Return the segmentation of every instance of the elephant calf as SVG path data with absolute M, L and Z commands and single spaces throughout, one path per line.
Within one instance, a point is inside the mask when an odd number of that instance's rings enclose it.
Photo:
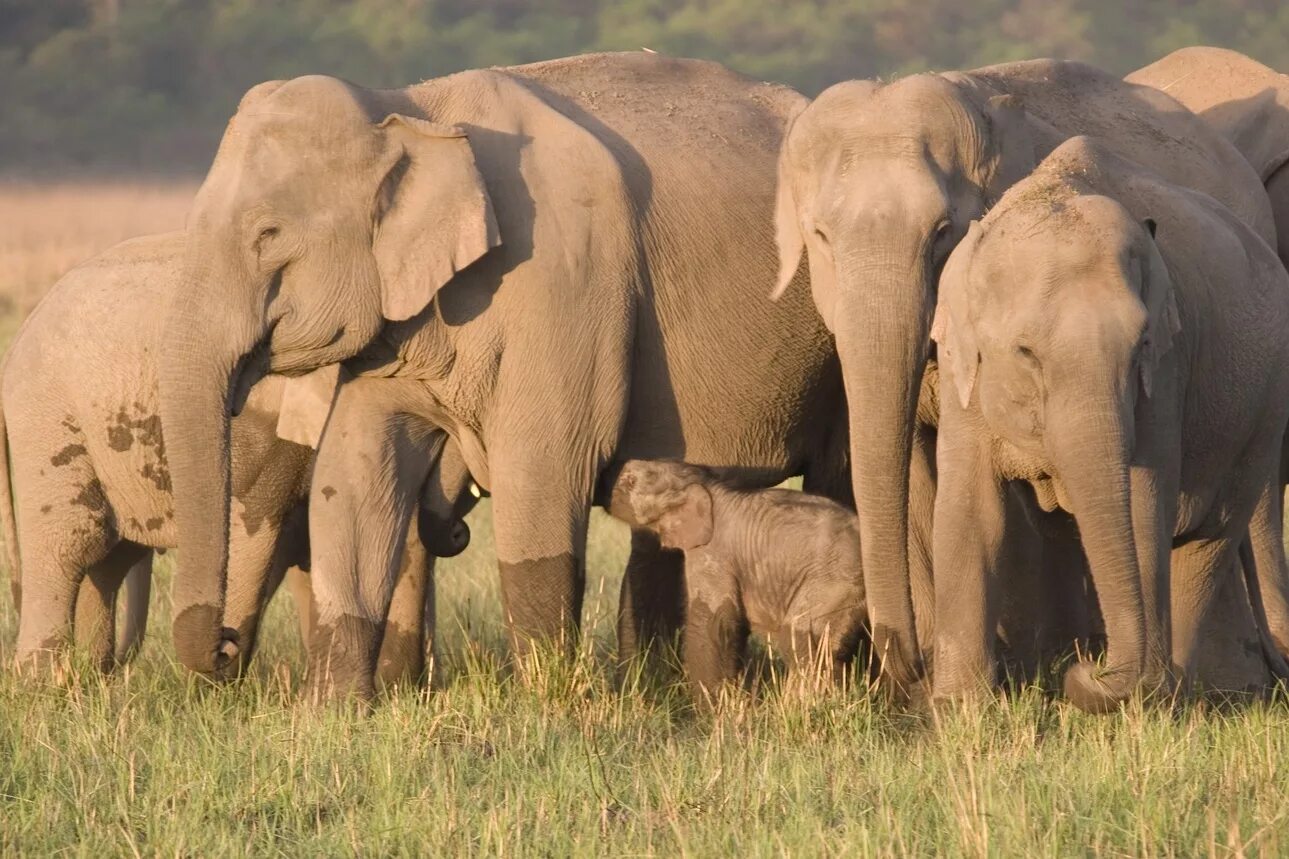
M 104 671 L 116 663 L 114 622 L 116 593 L 125 575 L 147 585 L 151 550 L 176 546 L 171 485 L 157 403 L 158 349 L 167 299 L 179 277 L 182 236 L 171 234 L 127 241 L 75 269 L 59 281 L 26 322 L 7 354 L 1 377 L 0 433 L 4 434 L 0 506 L 16 604 L 20 605 L 19 662 L 39 662 L 75 638 Z M 253 651 L 261 611 L 290 565 L 308 566 L 306 501 L 313 450 L 278 437 L 279 411 L 289 380 L 269 375 L 251 388 L 230 430 L 233 459 L 229 586 L 224 622 L 234 630 L 238 650 L 229 654 L 228 674 L 243 670 Z M 424 647 L 408 646 L 408 637 L 422 643 L 429 560 L 425 552 L 447 557 L 463 549 L 470 535 L 461 518 L 474 499 L 466 489 L 471 478 L 458 454 L 443 454 L 447 435 L 440 430 L 422 438 L 426 457 L 439 464 L 427 482 L 422 517 L 436 527 L 411 529 L 404 558 L 404 604 L 390 609 L 398 634 L 384 636 L 391 658 L 383 663 L 385 680 L 419 673 Z M 127 606 L 137 643 L 147 611 L 147 590 L 130 588 Z
M 1270 246 L 1213 198 L 1169 184 L 1087 138 L 1075 138 L 1056 148 L 1031 176 L 1012 187 L 982 221 L 975 222 L 946 264 L 933 332 L 939 351 L 942 389 L 934 536 L 937 629 L 935 695 L 962 695 L 993 681 L 991 635 L 998 594 L 993 573 L 1006 523 L 1005 484 L 1027 483 L 1039 508 L 1074 514 L 1105 620 L 1107 651 L 1103 668 L 1080 663 L 1065 676 L 1065 692 L 1078 707 L 1095 712 L 1110 710 L 1135 692 L 1167 684 L 1174 674 L 1193 682 L 1199 663 L 1218 661 L 1227 669 L 1204 682 L 1237 692 L 1269 682 L 1268 664 L 1283 669 L 1247 596 L 1222 603 L 1219 596 L 1243 589 L 1235 561 L 1254 509 L 1274 476 L 1289 407 L 1289 278 Z M 1206 618 L 1216 604 L 1230 616 Z
M 614 484 L 609 509 L 612 515 L 635 527 L 655 533 L 664 547 L 684 550 L 687 603 L 683 645 L 685 665 L 697 699 L 709 701 L 723 683 L 738 676 L 749 630 L 764 635 L 789 656 L 799 673 L 824 671 L 830 679 L 838 679 L 855 654 L 867 620 L 857 520 L 853 512 L 822 496 L 781 489 L 739 490 L 720 482 L 708 468 L 678 462 L 634 460 L 626 463 Z

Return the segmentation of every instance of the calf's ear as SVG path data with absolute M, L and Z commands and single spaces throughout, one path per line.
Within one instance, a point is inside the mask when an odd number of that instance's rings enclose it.
M 681 499 L 658 519 L 658 531 L 663 547 L 688 551 L 705 545 L 711 540 L 713 529 L 712 500 L 709 491 L 699 483 L 688 485 L 683 491 Z

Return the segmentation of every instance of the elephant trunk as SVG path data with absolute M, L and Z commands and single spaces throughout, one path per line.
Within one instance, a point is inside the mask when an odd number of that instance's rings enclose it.
M 1051 455 L 1077 521 L 1104 619 L 1107 641 L 1104 667 L 1082 661 L 1067 672 L 1064 682 L 1065 695 L 1083 711 L 1102 714 L 1119 706 L 1140 687 L 1147 663 L 1146 608 L 1132 517 L 1129 465 L 1130 452 L 1127 407 L 1114 398 L 1073 396 L 1066 408 L 1048 411 L 1047 426 L 1062 429 L 1054 441 Z
M 180 550 L 173 590 L 174 617 L 173 634 L 178 659 L 191 670 L 219 678 L 236 669 L 240 647 L 236 633 L 224 625 L 228 555 L 230 483 L 230 393 L 243 360 L 260 338 L 256 318 L 204 298 L 225 292 L 211 287 L 215 280 L 199 272 L 187 278 L 170 309 L 159 377 L 161 414 Z
M 881 671 L 905 690 L 919 679 L 922 671 L 911 594 L 908 549 L 908 512 L 910 459 L 916 409 L 927 355 L 930 309 L 929 272 L 915 266 L 910 279 L 886 285 L 867 282 L 857 270 L 840 269 L 836 336 L 849 409 L 852 479 L 860 526 L 863 570 L 874 649 L 881 661 Z

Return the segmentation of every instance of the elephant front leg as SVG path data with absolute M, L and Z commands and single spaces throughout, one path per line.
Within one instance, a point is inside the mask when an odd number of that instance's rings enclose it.
M 408 528 L 401 568 L 386 620 L 377 669 L 377 683 L 380 688 L 389 689 L 401 685 L 415 685 L 420 683 L 426 672 L 426 660 L 433 636 L 433 617 L 426 615 L 427 609 L 432 610 L 434 600 L 433 559 L 421 542 L 417 528 Z
M 622 582 L 618 616 L 618 655 L 620 671 L 624 671 L 628 663 L 640 656 L 655 657 L 674 643 L 684 621 L 685 586 L 683 553 L 662 548 L 656 536 L 649 531 L 634 529 L 631 538 L 631 552 Z
M 535 653 L 552 647 L 570 659 L 576 650 L 585 585 L 584 551 L 593 488 L 599 465 L 593 461 L 570 462 L 569 457 L 534 449 L 523 449 L 504 444 L 489 451 L 495 541 L 500 573 L 502 604 L 513 653 L 522 672 L 535 667 L 532 661 Z
M 954 443 L 947 432 L 941 431 L 938 455 L 939 485 L 935 505 L 934 554 L 936 621 L 935 669 L 933 680 L 933 696 L 940 699 L 962 698 L 988 692 L 996 682 L 995 645 L 997 621 L 995 570 L 1003 546 L 1006 517 L 1006 486 L 993 473 L 986 444 L 974 437 Z M 944 417 L 958 410 L 956 404 L 945 407 Z
M 390 605 L 402 563 L 404 547 L 419 494 L 430 468 L 428 451 L 437 427 L 404 411 L 399 394 L 408 384 L 403 380 L 357 379 L 343 386 L 320 443 L 310 487 L 309 518 L 313 596 L 317 611 L 310 647 L 312 697 L 316 700 L 374 697 L 376 669 Z
M 695 702 L 701 706 L 712 706 L 718 703 L 721 687 L 737 679 L 742 672 L 749 629 L 733 571 L 728 565 L 700 550 L 686 554 L 686 572 L 687 605 L 683 645 L 684 664 Z

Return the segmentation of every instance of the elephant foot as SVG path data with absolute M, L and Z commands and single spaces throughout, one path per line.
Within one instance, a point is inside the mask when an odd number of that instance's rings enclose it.
M 1107 669 L 1089 661 L 1080 661 L 1066 671 L 1063 683 L 1064 696 L 1079 709 L 1091 714 L 1107 714 L 1120 708 L 1136 693 L 1146 691 L 1148 687 L 1141 683 L 1140 678 L 1124 670 Z
M 381 624 L 371 620 L 346 614 L 333 623 L 320 623 L 313 633 L 310 657 L 309 699 L 315 704 L 337 703 L 346 701 L 369 702 L 375 698 L 374 674 L 381 634 Z

